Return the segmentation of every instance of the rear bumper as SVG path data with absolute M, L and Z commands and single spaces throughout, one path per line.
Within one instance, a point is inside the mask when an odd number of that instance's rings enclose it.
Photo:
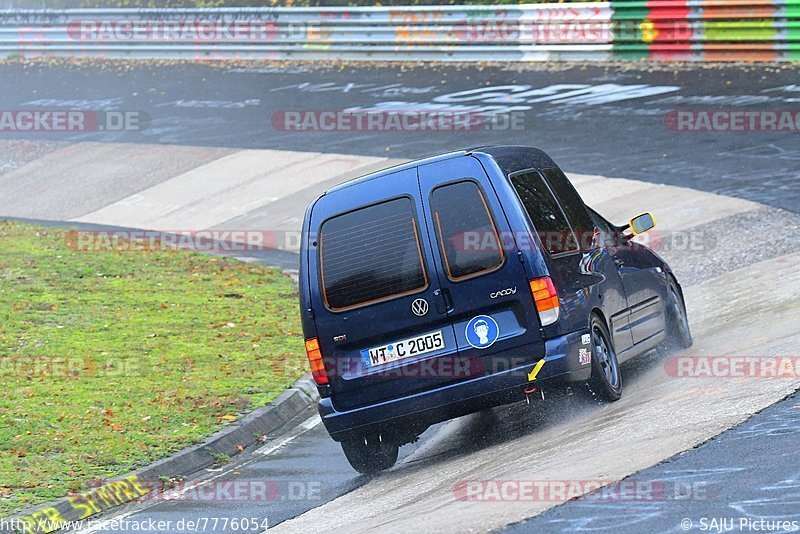
M 318 402 L 319 413 L 326 428 L 333 439 L 340 441 L 376 433 L 393 434 L 399 429 L 413 433 L 419 433 L 432 424 L 524 398 L 523 387 L 528 384 L 528 374 L 542 357 L 532 356 L 528 362 L 518 354 L 508 354 L 509 358 L 523 363 L 510 369 L 460 381 L 410 395 L 342 411 L 337 410 L 330 398 L 323 398 Z M 583 345 L 582 334 L 588 334 L 588 329 L 545 341 L 544 363 L 535 380 L 536 386 L 543 386 L 589 379 L 592 365 L 580 363 L 579 355 L 580 349 L 590 350 L 589 344 Z

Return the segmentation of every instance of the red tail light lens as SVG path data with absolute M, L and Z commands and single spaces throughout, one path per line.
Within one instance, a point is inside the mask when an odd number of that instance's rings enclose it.
M 552 280 L 548 277 L 543 277 L 529 281 L 530 288 L 539 316 L 542 327 L 555 323 L 558 320 L 560 313 L 558 294 Z
M 309 361 L 313 379 L 319 385 L 325 385 L 329 383 L 329 381 L 325 370 L 322 356 L 318 341 L 315 337 L 310 339 L 306 340 L 305 345 L 307 356 Z

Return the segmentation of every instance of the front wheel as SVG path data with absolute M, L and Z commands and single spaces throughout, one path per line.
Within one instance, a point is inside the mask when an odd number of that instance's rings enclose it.
M 666 309 L 666 337 L 662 345 L 663 352 L 670 352 L 676 349 L 685 349 L 691 347 L 693 343 L 693 339 L 690 330 L 686 310 L 685 303 L 675 281 L 669 277 L 668 298 Z
M 398 445 L 389 443 L 383 441 L 377 436 L 372 436 L 365 438 L 346 440 L 341 442 L 342 449 L 350 465 L 358 472 L 362 474 L 371 475 L 392 467 L 395 463 L 397 459 L 399 449 Z
M 592 373 L 588 383 L 590 389 L 601 399 L 607 402 L 617 401 L 621 397 L 622 381 L 618 360 L 606 326 L 598 316 L 593 314 L 590 325 L 592 348 Z

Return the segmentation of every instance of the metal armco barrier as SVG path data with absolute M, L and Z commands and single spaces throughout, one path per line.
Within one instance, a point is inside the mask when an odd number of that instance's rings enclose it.
M 617 59 L 736 61 L 800 61 L 800 0 L 619 0 L 621 1 L 501 6 L 432 6 L 289 8 L 139 9 L 31 10 L 0 10 L 0 56 L 41 56 L 163 58 L 204 60 L 225 59 L 308 59 L 466 61 L 612 60 Z

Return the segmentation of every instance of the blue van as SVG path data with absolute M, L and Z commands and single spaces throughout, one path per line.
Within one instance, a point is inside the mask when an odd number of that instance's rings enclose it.
M 619 365 L 627 359 L 666 345 L 684 348 L 692 344 L 681 288 L 664 259 L 630 239 L 656 225 L 650 213 L 634 217 L 627 226 L 617 227 L 586 206 L 563 172 L 542 150 L 522 146 L 496 146 L 454 152 L 407 163 L 343 183 L 325 192 L 306 209 L 301 249 L 300 300 L 307 355 L 320 394 L 319 413 L 331 437 L 340 443 L 351 466 L 360 473 L 374 473 L 394 465 L 400 445 L 414 441 L 431 424 L 521 399 L 538 390 L 578 381 L 604 400 L 613 401 L 620 397 L 622 382 Z

